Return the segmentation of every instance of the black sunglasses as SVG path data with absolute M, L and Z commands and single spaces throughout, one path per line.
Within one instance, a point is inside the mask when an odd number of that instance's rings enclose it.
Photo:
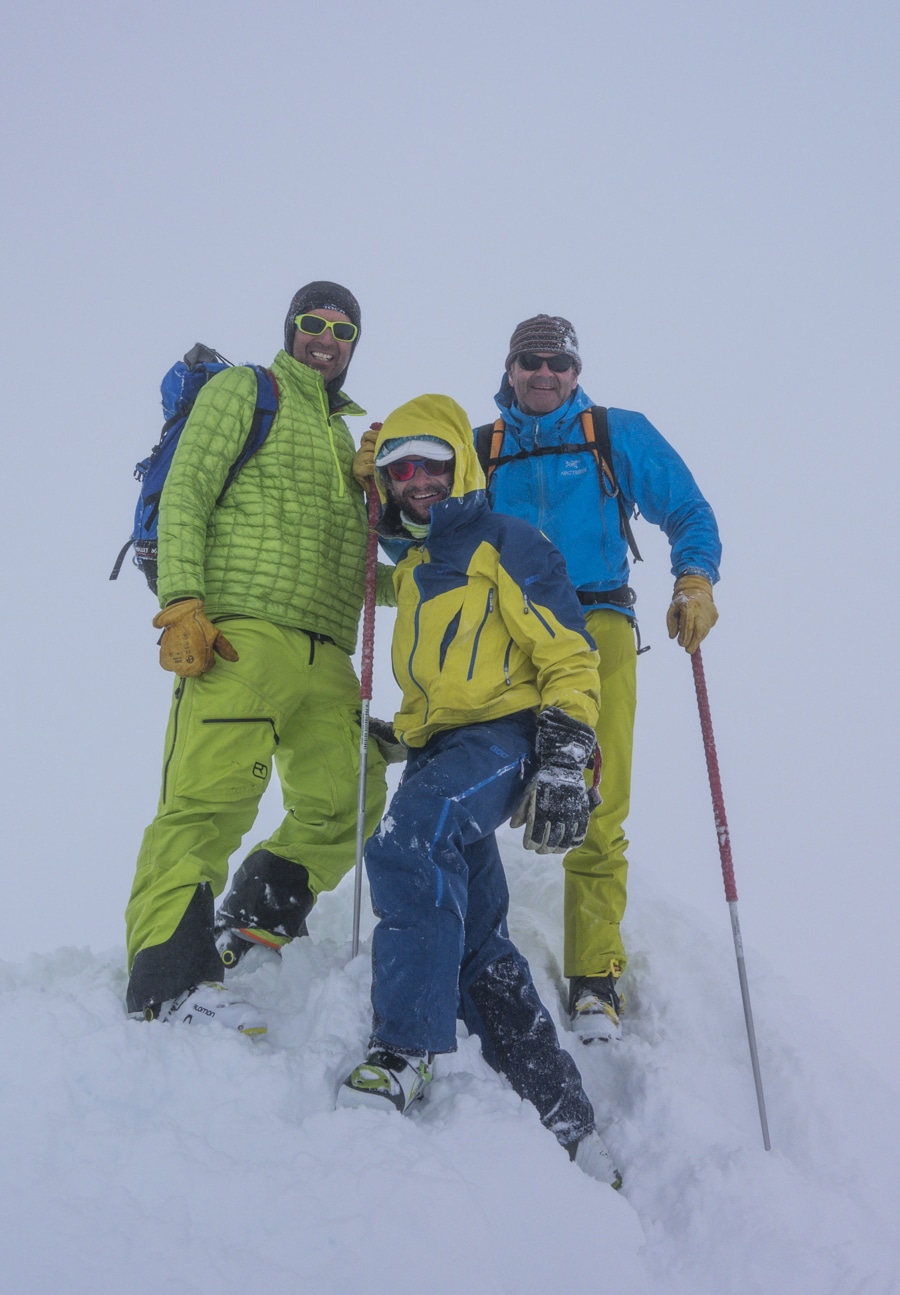
M 569 371 L 575 364 L 574 358 L 567 354 L 556 354 L 549 357 L 545 357 L 531 352 L 526 352 L 516 355 L 515 360 L 522 369 L 531 372 L 539 370 L 545 362 L 552 372 L 559 373 Z

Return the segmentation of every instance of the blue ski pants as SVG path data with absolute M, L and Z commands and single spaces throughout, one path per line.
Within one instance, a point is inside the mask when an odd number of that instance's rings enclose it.
M 514 811 L 534 771 L 535 715 L 522 712 L 501 719 L 437 733 L 424 747 L 410 754 L 403 778 L 378 830 L 367 844 L 365 858 L 377 923 L 373 938 L 373 1043 L 413 1055 L 455 1050 L 457 1017 L 479 1036 L 486 1061 L 505 1075 L 518 1094 L 534 1103 L 544 1123 L 566 1144 L 593 1128 L 593 1112 L 572 1057 L 559 1046 L 555 1028 L 535 989 L 527 963 L 510 939 L 507 926 L 509 892 L 494 832 Z

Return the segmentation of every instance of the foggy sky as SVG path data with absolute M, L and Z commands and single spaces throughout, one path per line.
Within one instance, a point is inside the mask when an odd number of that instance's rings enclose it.
M 724 544 L 718 623 L 704 649 L 752 985 L 754 958 L 783 971 L 786 988 L 807 995 L 841 1050 L 857 1050 L 893 1078 L 898 896 L 896 831 L 897 161 L 897 7 L 890 4 L 564 0 L 554 7 L 525 2 L 312 6 L 276 3 L 41 4 L 10 6 L 2 57 L 4 160 L 2 339 L 7 415 L 2 490 L 5 760 L 2 853 L 7 901 L 2 957 L 11 962 L 64 946 L 118 946 L 139 838 L 155 809 L 170 682 L 156 664 L 153 599 L 132 567 L 111 585 L 106 575 L 132 524 L 134 463 L 155 443 L 161 422 L 157 387 L 164 370 L 198 339 L 238 361 L 270 362 L 281 343 L 283 314 L 296 287 L 316 277 L 345 282 L 362 302 L 363 334 L 345 385 L 374 419 L 425 390 L 451 394 L 478 424 L 490 418 L 512 327 L 538 310 L 568 316 L 580 334 L 584 387 L 596 402 L 643 411 L 685 458 L 716 511 Z M 671 578 L 665 537 L 639 523 L 638 613 L 649 652 L 641 658 L 630 860 L 637 895 L 641 869 L 651 869 L 683 903 L 727 920 L 689 663 L 664 633 Z M 374 712 L 391 713 L 395 698 L 387 651 L 391 614 L 379 613 Z M 280 811 L 273 792 L 254 838 L 263 836 Z

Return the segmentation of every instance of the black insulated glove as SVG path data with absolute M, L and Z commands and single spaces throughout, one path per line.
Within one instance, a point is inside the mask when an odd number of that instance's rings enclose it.
M 540 713 L 537 722 L 536 752 L 540 770 L 511 819 L 511 827 L 525 826 L 523 841 L 525 848 L 540 853 L 561 853 L 581 844 L 585 836 L 592 807 L 584 779 L 584 769 L 594 751 L 596 740 L 593 730 L 555 707 Z
M 368 721 L 368 727 L 369 735 L 374 741 L 387 764 L 405 762 L 409 754 L 408 749 L 396 737 L 392 723 L 371 716 Z

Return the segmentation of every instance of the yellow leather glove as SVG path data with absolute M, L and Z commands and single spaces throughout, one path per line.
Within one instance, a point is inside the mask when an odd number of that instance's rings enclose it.
M 377 423 L 372 425 L 362 436 L 360 446 L 353 460 L 352 469 L 354 478 L 363 490 L 369 490 L 375 470 L 375 445 L 381 424 Z
M 213 666 L 215 652 L 232 663 L 240 658 L 232 645 L 204 613 L 202 599 L 190 598 L 169 604 L 153 618 L 153 627 L 164 630 L 160 642 L 160 664 L 163 669 L 171 671 L 182 678 L 200 676 Z
M 670 639 L 677 637 L 679 644 L 690 654 L 694 653 L 718 619 L 718 612 L 713 602 L 711 582 L 703 576 L 689 574 L 681 576 L 675 582 L 672 601 L 667 613 L 666 622 Z

